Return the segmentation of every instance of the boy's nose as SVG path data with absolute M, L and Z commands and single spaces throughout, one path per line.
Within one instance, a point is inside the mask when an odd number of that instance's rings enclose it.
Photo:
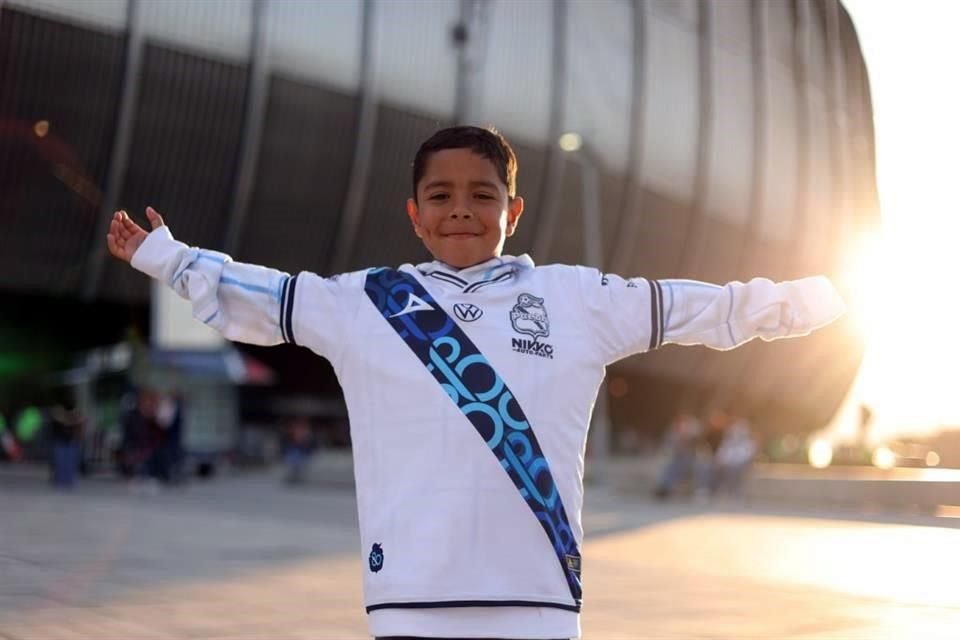
M 472 213 L 468 207 L 462 206 L 457 206 L 452 209 L 451 214 L 451 218 L 472 218 Z

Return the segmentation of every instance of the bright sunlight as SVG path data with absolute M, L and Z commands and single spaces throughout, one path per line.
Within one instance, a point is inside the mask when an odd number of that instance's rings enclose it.
M 858 32 L 865 56 L 872 88 L 877 147 L 877 173 L 884 230 L 852 250 L 844 274 L 850 291 L 855 292 L 849 309 L 867 342 L 867 352 L 858 380 L 848 400 L 851 404 L 865 403 L 873 409 L 875 418 L 870 440 L 879 441 L 892 435 L 928 433 L 949 426 L 960 427 L 960 387 L 956 375 L 960 360 L 960 338 L 957 331 L 960 318 L 960 260 L 957 243 L 960 233 L 960 207 L 956 187 L 958 180 L 956 154 L 960 146 L 957 122 L 960 100 L 950 62 L 960 58 L 955 30 L 960 18 L 960 4 L 951 0 L 919 0 L 908 5 L 874 0 L 845 0 Z M 853 434 L 856 427 L 839 418 L 830 429 L 837 438 Z

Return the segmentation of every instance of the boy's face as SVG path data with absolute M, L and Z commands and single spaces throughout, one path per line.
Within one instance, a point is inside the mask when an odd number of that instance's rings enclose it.
M 428 160 L 423 177 L 417 185 L 417 199 L 407 200 L 407 211 L 415 231 L 434 258 L 454 267 L 465 268 L 501 255 L 505 238 L 513 234 L 523 209 L 523 198 L 509 198 L 506 185 L 501 180 L 492 162 L 468 149 L 448 149 L 433 153 Z

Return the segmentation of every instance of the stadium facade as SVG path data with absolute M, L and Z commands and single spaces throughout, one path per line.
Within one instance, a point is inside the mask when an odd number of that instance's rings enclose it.
M 531 252 L 538 262 L 585 263 L 624 275 L 694 278 L 718 282 L 760 275 L 783 280 L 814 273 L 837 275 L 858 235 L 878 224 L 871 103 L 862 53 L 849 15 L 836 0 L 339 0 L 5 0 L 0 3 L 0 214 L 0 297 L 32 296 L 85 303 L 84 309 L 144 308 L 150 299 L 147 280 L 105 257 L 102 239 L 110 210 L 155 205 L 182 240 L 289 271 L 305 269 L 325 274 L 426 258 L 402 213 L 416 144 L 439 127 L 464 122 L 495 125 L 515 143 L 520 161 L 519 187 L 528 209 L 508 252 Z M 660 426 L 676 408 L 723 403 L 771 428 L 809 429 L 827 422 L 850 386 L 862 357 L 862 343 L 843 321 L 807 340 L 751 345 L 729 353 L 671 347 L 621 363 L 610 372 L 611 411 L 618 428 Z

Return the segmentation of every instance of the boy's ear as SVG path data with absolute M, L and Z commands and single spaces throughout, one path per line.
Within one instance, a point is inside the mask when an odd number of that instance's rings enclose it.
M 522 197 L 516 196 L 509 202 L 507 210 L 507 217 L 506 236 L 509 237 L 513 235 L 518 224 L 519 219 L 524 210 L 524 201 Z
M 422 235 L 419 220 L 419 210 L 416 202 L 413 198 L 409 198 L 406 202 L 406 208 L 408 216 L 413 226 L 416 235 L 422 238 Z

